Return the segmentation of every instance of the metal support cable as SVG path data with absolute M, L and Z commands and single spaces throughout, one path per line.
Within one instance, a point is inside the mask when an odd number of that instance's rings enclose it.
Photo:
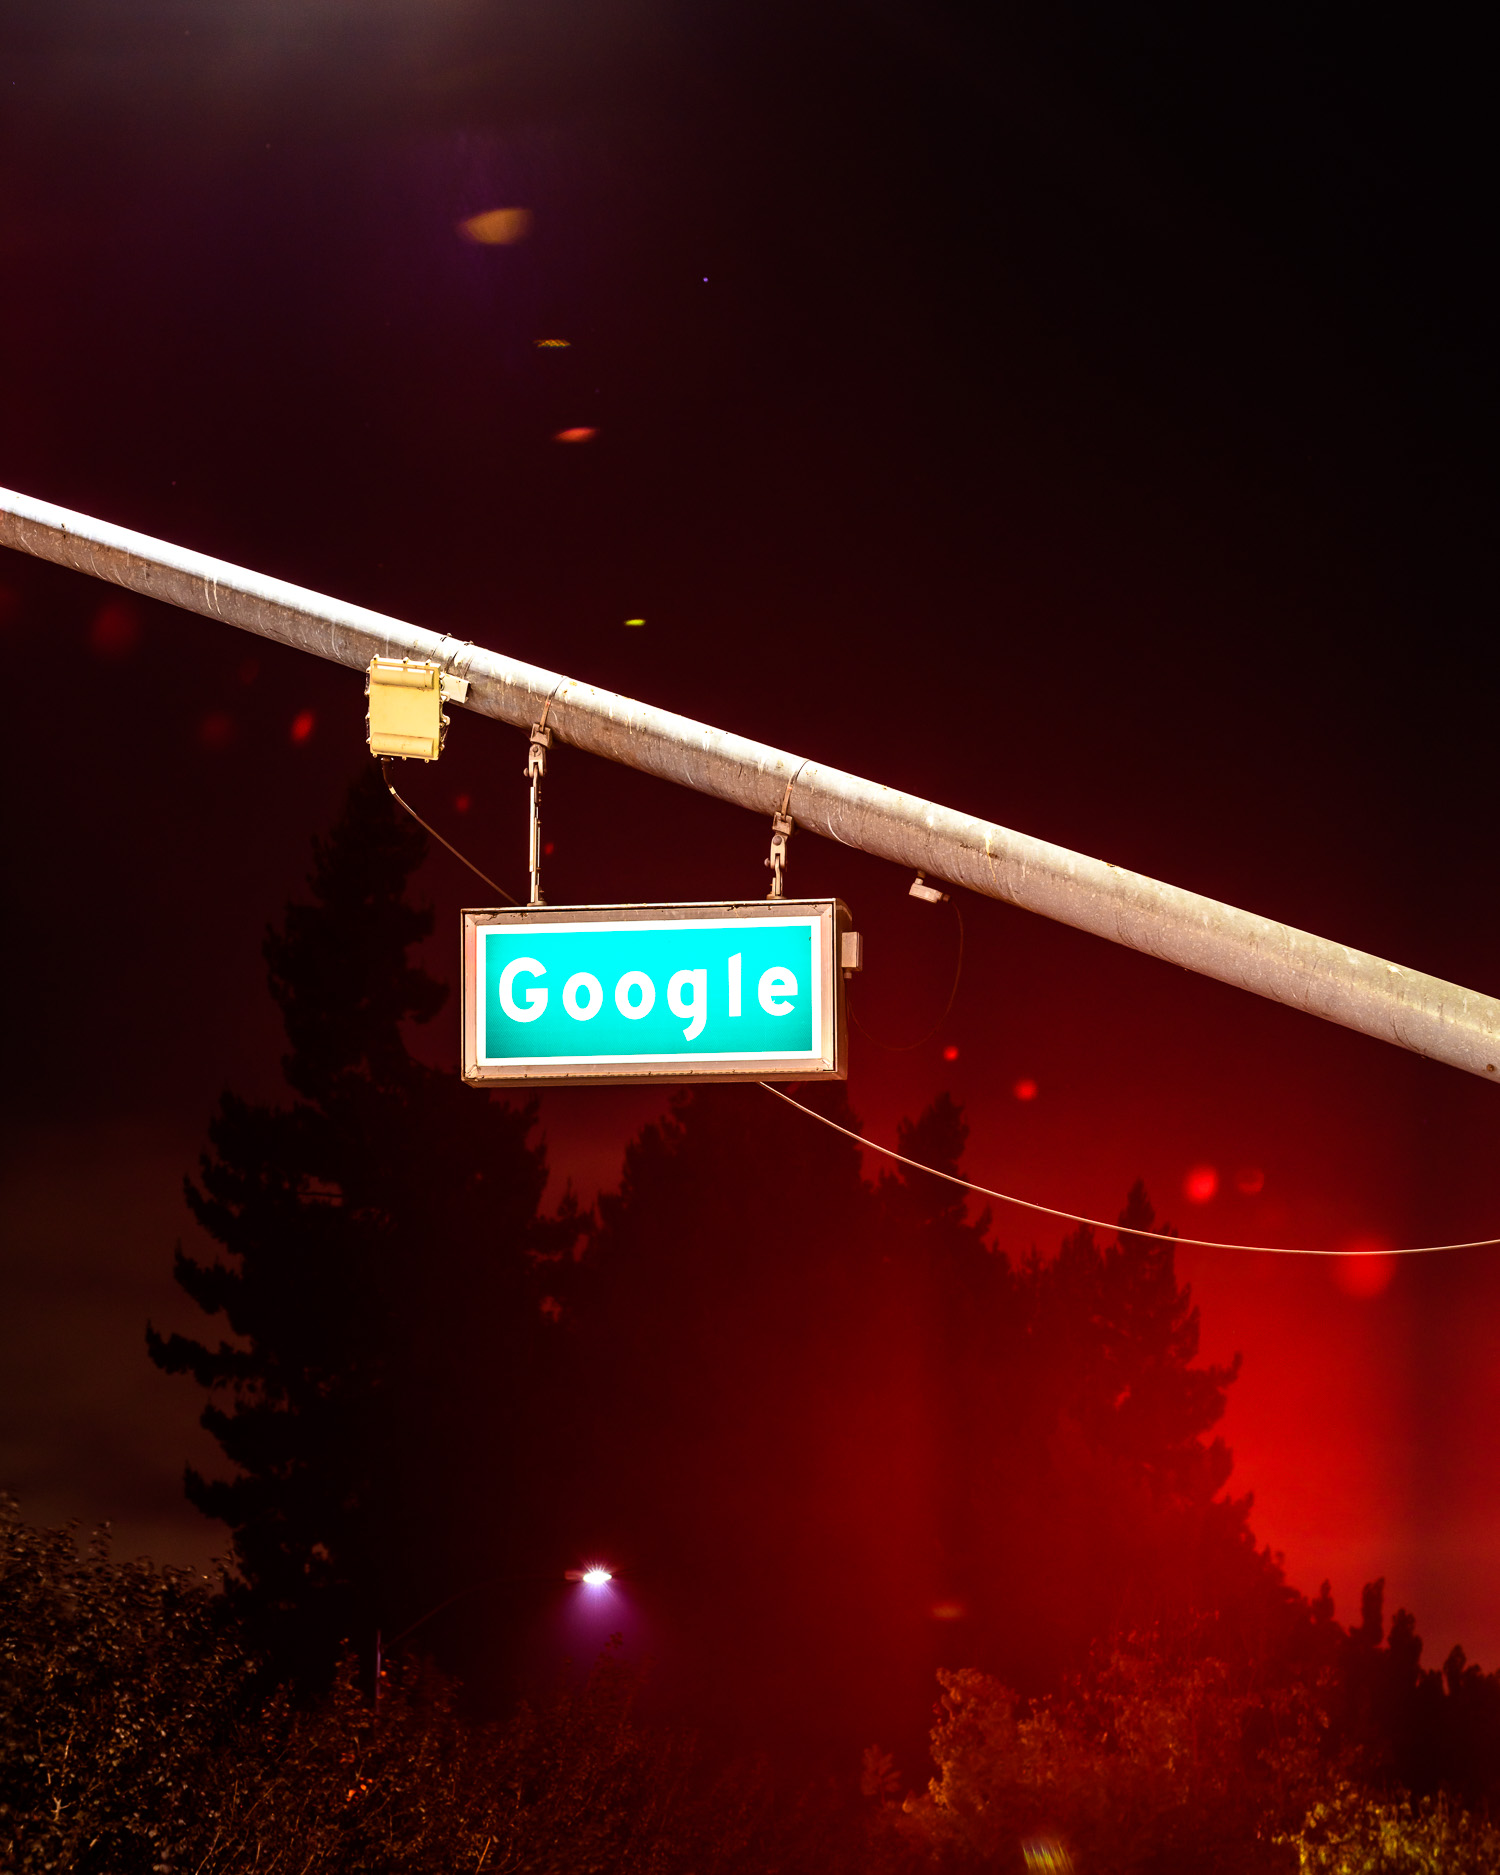
M 423 830 L 436 840 L 507 903 L 514 905 L 516 901 L 419 815 L 399 794 L 391 781 L 388 758 L 381 758 L 382 777 L 393 799 Z
M 559 741 L 770 817 L 795 777 L 797 827 L 1083 930 L 1491 1080 L 1500 1080 L 1500 1000 L 983 820 L 415 626 L 13 492 L 0 490 L 0 543 L 362 671 L 374 655 L 428 659 L 470 682 L 465 707 L 523 728 L 535 722 L 550 697 L 549 723 Z
M 946 1022 L 954 1005 L 962 975 L 965 938 L 962 915 L 956 901 L 949 900 L 958 922 L 958 945 L 954 974 L 947 1002 L 936 1022 L 914 1042 L 901 1044 L 887 1042 L 874 1035 L 850 1008 L 849 1018 L 854 1027 L 876 1046 L 888 1052 L 911 1052 L 931 1041 Z
M 1280 1247 L 1199 1239 L 1167 1230 L 1139 1230 L 1099 1220 L 995 1190 L 908 1157 L 890 1147 L 875 1142 L 811 1109 L 770 1083 L 759 1083 L 765 1090 L 812 1119 L 853 1141 L 856 1145 L 975 1194 L 1067 1222 L 1115 1233 L 1121 1237 L 1131 1237 L 1201 1248 L 1283 1256 L 1350 1258 L 1374 1256 L 1414 1256 L 1468 1249 L 1500 1247 L 1500 1238 L 1486 1239 L 1376 1251 L 1319 1250 L 1300 1247 Z

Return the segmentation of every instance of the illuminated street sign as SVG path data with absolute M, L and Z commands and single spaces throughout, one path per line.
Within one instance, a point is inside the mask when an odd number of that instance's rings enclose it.
M 858 942 L 840 901 L 783 899 L 742 903 L 466 910 L 463 915 L 463 1075 L 472 1084 L 845 1078 L 844 963 L 857 957 Z M 847 957 L 840 952 L 846 936 L 853 944 Z

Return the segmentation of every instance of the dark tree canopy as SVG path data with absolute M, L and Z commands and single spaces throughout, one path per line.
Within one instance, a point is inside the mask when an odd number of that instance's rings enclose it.
M 1055 1259 L 1010 1266 L 956 1187 L 907 1169 L 866 1181 L 851 1144 L 751 1087 L 688 1092 L 629 1149 L 620 1193 L 603 1201 L 581 1305 L 594 1385 L 591 1504 L 609 1507 L 611 1537 L 665 1606 L 689 1656 L 713 1663 L 714 1684 L 696 1690 L 744 1724 L 755 1701 L 761 1722 L 818 1732 L 907 1726 L 924 1711 L 934 1665 L 983 1665 L 1024 1686 L 1045 1684 L 1122 1624 L 1207 1608 L 1260 1632 L 1297 1605 L 1247 1531 L 1248 1501 L 1225 1497 L 1230 1455 L 1214 1434 L 1235 1371 L 1198 1363 L 1198 1313 L 1176 1275 L 1171 1242 L 1133 1234 L 1153 1227 L 1144 1190 L 1131 1193 L 1114 1244 L 1077 1232 Z M 946 1095 L 901 1130 L 902 1152 L 944 1171 L 959 1168 L 967 1127 Z M 799 1094 L 849 1124 L 841 1088 Z
M 296 1101 L 275 1109 L 224 1096 L 188 1204 L 224 1256 L 208 1263 L 178 1253 L 177 1281 L 228 1333 L 216 1343 L 150 1334 L 151 1357 L 168 1372 L 189 1372 L 211 1395 L 202 1417 L 235 1470 L 220 1480 L 188 1473 L 190 1499 L 232 1530 L 236 1561 L 253 1603 L 313 1658 L 342 1636 L 399 1631 L 436 1603 L 487 1577 L 505 1584 L 531 1577 L 546 1530 L 547 1414 L 558 1336 L 548 1298 L 565 1280 L 561 1259 L 578 1233 L 569 1208 L 554 1222 L 539 1214 L 547 1174 L 531 1108 L 511 1108 L 412 1058 L 401 1025 L 432 1019 L 447 994 L 411 957 L 433 920 L 405 896 L 426 842 L 394 809 L 373 766 L 354 787 L 331 839 L 316 843 L 310 902 L 293 906 L 264 949 L 290 1046 L 283 1066 Z
M 1113 1241 L 1080 1227 L 1054 1256 L 1007 1260 L 960 1188 L 910 1168 L 866 1178 L 855 1144 L 753 1086 L 697 1086 L 638 1134 L 578 1256 L 584 1219 L 541 1211 L 547 1171 L 531 1108 L 509 1106 L 415 1060 L 403 1025 L 432 1019 L 445 995 L 412 954 L 432 922 L 407 896 L 424 842 L 394 811 L 372 767 L 316 855 L 310 895 L 266 941 L 271 987 L 287 1028 L 290 1105 L 265 1108 L 225 1095 L 188 1202 L 221 1256 L 178 1259 L 178 1279 L 224 1337 L 149 1337 L 158 1365 L 197 1379 L 230 1474 L 187 1478 L 192 1500 L 231 1529 L 245 1607 L 299 1669 L 326 1667 L 338 1642 L 411 1629 L 450 1666 L 493 1684 L 565 1569 L 596 1553 L 618 1567 L 634 1637 L 660 1655 L 662 1691 L 679 1710 L 796 1754 L 878 1740 L 916 1762 L 936 1667 L 990 1675 L 1008 1698 L 1050 1693 L 1122 1636 L 1157 1635 L 1171 1659 L 1209 1655 L 1266 1686 L 1297 1675 L 1333 1687 L 1329 1734 L 1417 1788 L 1487 1782 L 1476 1752 L 1497 1726 L 1495 1685 L 1455 1654 L 1442 1676 L 1422 1670 L 1411 1616 L 1386 1623 L 1373 1586 L 1359 1626 L 1344 1632 L 1326 1595 L 1308 1603 L 1255 1544 L 1218 1427 L 1236 1370 L 1199 1361 L 1199 1315 L 1141 1185 L 1130 1192 Z M 959 1172 L 968 1128 L 946 1094 L 899 1130 L 902 1152 L 939 1171 Z M 841 1125 L 856 1126 L 841 1086 L 797 1095 Z

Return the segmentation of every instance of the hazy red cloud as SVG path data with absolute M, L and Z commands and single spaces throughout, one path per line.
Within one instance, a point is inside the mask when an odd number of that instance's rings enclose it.
M 95 614 L 89 628 L 88 641 L 91 650 L 98 656 L 115 659 L 129 655 L 139 644 L 141 633 L 138 609 L 128 600 L 116 598 L 106 601 Z

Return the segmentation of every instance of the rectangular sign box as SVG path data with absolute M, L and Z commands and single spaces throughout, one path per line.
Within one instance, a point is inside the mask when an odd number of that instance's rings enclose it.
M 846 1025 L 840 943 L 850 918 L 840 900 L 781 900 L 736 903 L 559 907 L 463 911 L 463 1078 L 471 1084 L 626 1083 L 658 1081 L 846 1078 Z

